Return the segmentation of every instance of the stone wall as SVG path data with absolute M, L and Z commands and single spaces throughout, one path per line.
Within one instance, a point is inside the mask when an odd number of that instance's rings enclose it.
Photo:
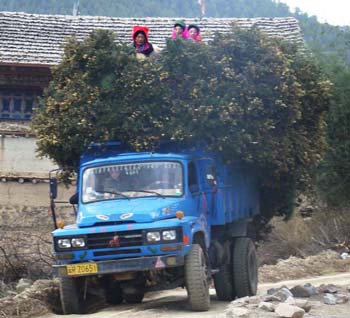
M 49 207 L 49 186 L 47 182 L 41 182 L 37 184 L 25 183 L 21 184 L 17 182 L 8 182 L 4 183 L 0 183 L 0 229 L 5 230 L 20 230 L 31 229 L 47 231 L 51 231 L 53 228 L 53 223 Z M 63 186 L 60 186 L 58 191 L 59 195 L 57 200 L 61 201 L 65 201 L 68 203 L 58 204 L 56 205 L 58 217 L 64 219 L 66 223 L 72 222 L 74 218 L 74 215 L 72 207 L 68 202 L 69 197 L 74 193 L 74 188 L 67 189 Z

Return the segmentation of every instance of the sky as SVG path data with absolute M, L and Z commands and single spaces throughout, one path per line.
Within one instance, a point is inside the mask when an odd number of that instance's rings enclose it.
M 310 16 L 315 15 L 320 22 L 326 22 L 333 25 L 350 25 L 350 0 L 279 0 L 279 1 L 287 4 L 290 8 L 293 13 L 296 6 L 302 11 L 306 13 Z

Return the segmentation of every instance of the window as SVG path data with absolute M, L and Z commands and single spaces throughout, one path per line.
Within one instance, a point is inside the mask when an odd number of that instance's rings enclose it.
M 14 98 L 14 106 L 13 108 L 14 112 L 21 112 L 22 108 L 22 100 L 19 98 Z
M 33 110 L 37 103 L 37 97 L 41 95 L 41 93 L 39 90 L 17 89 L 0 89 L 0 119 L 31 119 Z
M 196 169 L 194 162 L 190 162 L 188 165 L 188 183 L 190 191 L 191 192 L 197 192 L 199 189 L 198 185 L 198 181 Z
M 173 161 L 145 161 L 145 162 L 117 164 L 113 165 L 99 166 L 86 169 L 83 174 L 82 185 L 82 199 L 84 203 L 104 200 L 123 199 L 130 199 L 144 197 L 163 197 L 168 196 L 175 197 L 179 197 L 183 195 L 183 175 L 181 163 Z
M 2 100 L 2 110 L 5 112 L 9 112 L 10 110 L 10 100 L 9 98 L 5 98 L 5 96 Z

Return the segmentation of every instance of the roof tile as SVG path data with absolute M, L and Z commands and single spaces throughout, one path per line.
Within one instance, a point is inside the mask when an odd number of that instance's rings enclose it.
M 92 16 L 74 16 L 50 15 L 4 12 L 0 12 L 0 63 L 16 63 L 54 65 L 59 63 L 62 57 L 63 46 L 68 37 L 75 36 L 79 40 L 83 40 L 93 29 L 109 29 L 116 33 L 118 42 L 130 43 L 132 25 L 147 25 L 150 29 L 150 41 L 161 48 L 165 46 L 166 39 L 170 36 L 174 22 L 180 18 L 123 18 Z M 266 33 L 271 36 L 280 36 L 297 43 L 303 43 L 300 28 L 296 19 L 292 17 L 284 18 L 205 18 L 201 20 L 197 19 L 184 19 L 188 24 L 195 23 L 200 26 L 203 34 L 203 40 L 208 41 L 212 38 L 215 32 L 229 32 L 233 23 L 245 28 L 256 26 Z

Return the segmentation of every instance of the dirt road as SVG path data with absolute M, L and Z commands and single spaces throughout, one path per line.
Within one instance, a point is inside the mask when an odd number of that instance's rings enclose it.
M 84 315 L 84 318 L 111 318 L 115 317 L 122 318 L 166 318 L 170 317 L 193 318 L 203 318 L 207 317 L 216 318 L 225 318 L 225 308 L 229 302 L 216 301 L 215 290 L 211 290 L 211 298 L 212 302 L 210 311 L 206 312 L 191 312 L 187 305 L 187 296 L 185 291 L 181 289 L 174 290 L 150 294 L 144 300 L 142 304 L 134 305 L 126 305 L 110 306 L 92 314 Z M 340 286 L 350 287 L 350 272 L 348 273 L 326 276 L 304 279 L 285 281 L 276 283 L 260 284 L 258 294 L 264 294 L 269 288 L 285 286 L 292 287 L 301 284 L 310 283 L 315 286 L 323 284 L 334 284 Z M 312 310 L 307 317 L 328 318 L 350 318 L 350 303 L 346 303 L 348 304 L 332 306 L 322 304 L 322 305 Z M 39 317 L 42 318 L 57 318 L 62 316 L 52 314 Z M 79 315 L 70 315 L 64 317 L 76 317 Z

